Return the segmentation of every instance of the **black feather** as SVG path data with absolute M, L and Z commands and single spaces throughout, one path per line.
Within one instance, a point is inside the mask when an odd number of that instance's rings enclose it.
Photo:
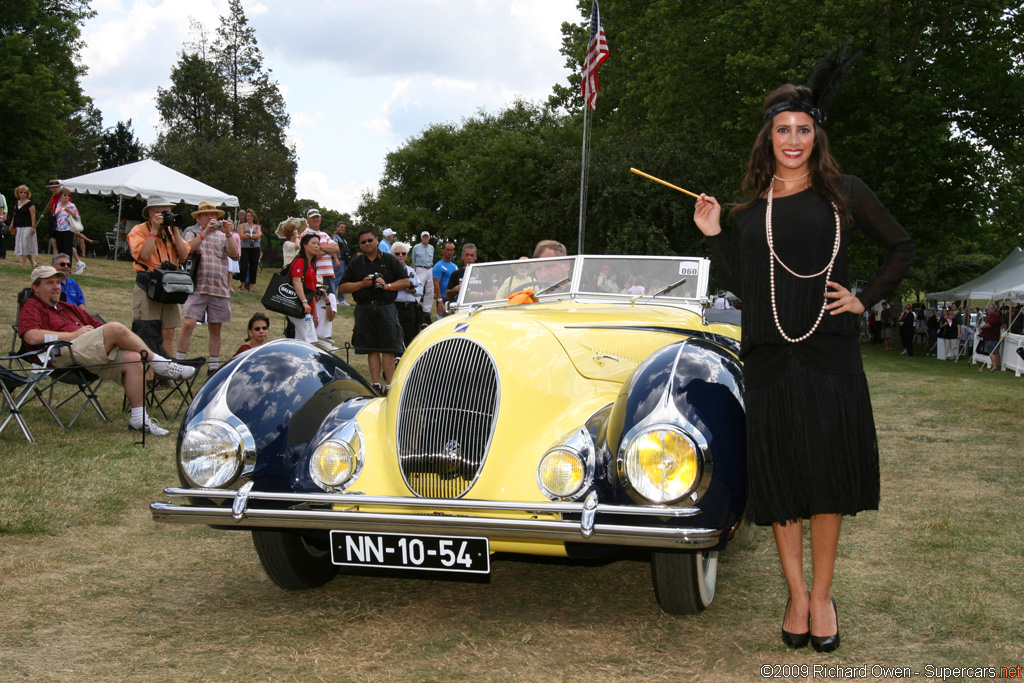
M 833 52 L 822 57 L 817 61 L 815 68 L 808 81 L 807 85 L 811 89 L 815 107 L 821 112 L 823 119 L 827 119 L 830 104 L 842 85 L 853 64 L 863 54 L 859 50 L 855 52 L 850 49 L 850 41 L 848 40 Z

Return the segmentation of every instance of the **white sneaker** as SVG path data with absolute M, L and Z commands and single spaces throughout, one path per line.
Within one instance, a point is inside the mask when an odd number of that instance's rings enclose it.
M 167 435 L 169 431 L 160 427 L 156 421 L 147 415 L 141 425 L 132 421 L 129 422 L 129 429 L 136 431 L 142 431 L 150 435 L 159 436 Z
M 80 274 L 85 270 L 86 264 L 83 260 L 79 260 L 76 266 L 75 273 L 76 274 Z
M 155 374 L 160 376 L 178 380 L 187 379 L 191 378 L 196 372 L 195 368 L 168 360 L 168 361 L 153 362 L 152 366 Z
M 345 306 L 350 306 L 350 304 L 347 300 L 343 300 L 337 303 L 340 305 Z

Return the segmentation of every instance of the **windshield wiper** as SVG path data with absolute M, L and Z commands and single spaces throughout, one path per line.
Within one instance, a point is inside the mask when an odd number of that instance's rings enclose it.
M 540 296 L 545 294 L 551 291 L 556 288 L 564 285 L 568 283 L 570 278 L 566 277 L 561 280 L 557 282 L 550 284 L 549 286 L 542 290 L 534 296 Z
M 630 300 L 630 304 L 641 298 L 648 297 L 653 298 L 666 293 L 678 287 L 687 282 L 687 278 L 683 277 L 677 281 L 659 289 L 651 294 L 642 294 L 635 297 Z

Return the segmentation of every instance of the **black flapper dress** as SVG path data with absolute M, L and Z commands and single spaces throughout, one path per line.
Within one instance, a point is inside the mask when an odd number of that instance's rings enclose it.
M 878 448 L 869 394 L 859 349 L 859 319 L 855 314 L 824 315 L 815 333 L 802 342 L 788 343 L 780 334 L 773 319 L 769 269 L 770 259 L 765 222 L 767 199 L 760 199 L 752 208 L 736 212 L 731 241 L 720 235 L 708 239 L 715 257 L 721 282 L 743 299 L 741 352 L 744 364 L 748 459 L 748 517 L 756 524 L 766 525 L 825 513 L 854 514 L 879 507 Z M 899 284 L 913 259 L 914 242 L 864 183 L 852 176 L 843 176 L 841 186 L 853 221 L 842 226 L 840 246 L 830 280 L 848 285 L 847 247 L 853 230 L 860 230 L 886 251 L 884 260 L 867 285 L 857 294 L 867 309 Z M 804 275 L 822 271 L 831 257 L 835 236 L 835 215 L 831 203 L 812 188 L 773 200 L 773 238 L 776 254 L 791 270 Z M 826 274 L 805 280 L 794 276 L 775 263 L 776 306 L 782 327 L 790 338 L 799 338 L 811 329 L 822 305 Z

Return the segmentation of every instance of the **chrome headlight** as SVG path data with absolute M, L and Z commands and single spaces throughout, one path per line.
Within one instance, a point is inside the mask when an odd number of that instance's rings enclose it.
M 310 460 L 309 470 L 312 478 L 322 489 L 329 492 L 347 488 L 356 478 L 361 471 L 364 453 L 361 432 L 355 423 L 348 423 L 317 446 Z
M 554 500 L 575 498 L 585 492 L 592 482 L 594 475 L 594 446 L 589 431 L 581 428 L 563 437 L 556 446 L 551 449 L 541 458 L 537 471 L 537 483 L 543 494 Z
M 239 472 L 245 455 L 244 439 L 237 429 L 224 422 L 217 420 L 204 420 L 188 430 L 182 440 L 178 457 L 182 472 L 191 485 L 203 488 L 218 488 L 232 482 Z
M 655 504 L 665 504 L 675 502 L 693 492 L 699 483 L 702 466 L 702 458 L 698 451 L 698 447 L 691 437 L 676 427 L 665 425 L 654 425 L 633 435 L 619 455 L 619 468 L 629 484 L 639 495 Z
M 538 483 L 545 495 L 555 498 L 566 498 L 579 491 L 584 482 L 586 469 L 586 464 L 578 453 L 564 449 L 556 449 L 547 453 L 542 459 L 538 468 Z

